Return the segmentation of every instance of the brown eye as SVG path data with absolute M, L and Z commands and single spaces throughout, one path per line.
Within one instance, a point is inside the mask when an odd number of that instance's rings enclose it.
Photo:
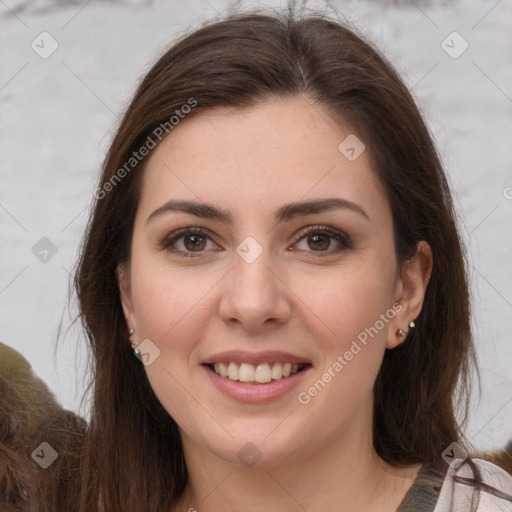
M 216 246 L 206 230 L 199 228 L 185 228 L 177 230 L 166 237 L 160 244 L 161 248 L 170 252 L 175 253 L 184 257 L 191 257 L 195 256 L 194 253 L 198 256 L 208 249 L 208 242 Z
M 326 235 L 322 234 L 317 234 L 308 237 L 308 241 L 310 241 L 309 246 L 314 250 L 324 250 L 329 248 L 330 242 L 330 237 Z
M 296 245 L 300 244 L 304 239 L 306 242 L 307 248 L 298 248 L 299 250 L 303 250 L 307 253 L 313 254 L 316 256 L 325 256 L 340 252 L 346 249 L 352 248 L 352 242 L 349 236 L 342 232 L 326 226 L 315 226 L 304 229 L 298 236 L 299 239 Z M 333 242 L 339 247 L 330 248 Z
M 187 250 L 194 251 L 200 251 L 205 248 L 206 244 L 206 238 L 203 236 L 195 234 L 187 235 L 183 237 L 184 241 L 184 245 Z

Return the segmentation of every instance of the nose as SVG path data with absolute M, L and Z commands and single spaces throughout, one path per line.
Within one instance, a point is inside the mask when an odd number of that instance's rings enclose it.
M 248 262 L 237 254 L 234 255 L 234 266 L 223 281 L 222 286 L 219 313 L 222 319 L 229 324 L 241 324 L 247 331 L 256 332 L 265 332 L 289 321 L 291 310 L 290 299 L 293 295 L 287 284 L 283 269 L 272 261 L 270 250 L 264 250 L 253 262 Z

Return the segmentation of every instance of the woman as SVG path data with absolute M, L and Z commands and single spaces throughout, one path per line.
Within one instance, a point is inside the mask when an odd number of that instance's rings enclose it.
M 206 26 L 181 39 L 162 56 L 141 82 L 107 153 L 75 277 L 82 321 L 90 343 L 94 373 L 92 413 L 83 452 L 81 492 L 66 501 L 68 509 L 114 511 L 323 510 L 512 510 L 512 478 L 495 465 L 467 457 L 468 444 L 456 419 L 456 404 L 465 413 L 474 354 L 470 329 L 467 275 L 447 181 L 431 137 L 408 90 L 391 66 L 371 45 L 349 28 L 320 16 L 297 18 L 291 14 L 239 14 Z

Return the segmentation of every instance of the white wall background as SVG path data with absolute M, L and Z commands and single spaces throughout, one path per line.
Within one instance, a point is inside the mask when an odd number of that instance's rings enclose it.
M 73 267 L 101 162 L 114 129 L 138 81 L 164 47 L 177 36 L 237 6 L 254 7 L 256 3 L 215 0 L 168 1 L 160 0 L 103 1 L 1 0 L 0 11 L 0 340 L 22 352 L 39 376 L 51 387 L 64 407 L 78 411 L 85 368 L 79 330 L 72 329 L 53 354 L 60 320 L 68 327 L 76 309 L 67 310 L 69 273 Z M 330 1 L 341 17 L 352 21 L 380 47 L 405 77 L 431 126 L 450 177 L 469 253 L 474 301 L 474 322 L 482 373 L 482 398 L 471 414 L 469 437 L 481 448 L 498 448 L 512 436 L 512 270 L 511 265 L 512 171 L 512 2 L 503 0 L 474 1 L 408 0 L 399 1 Z M 455 30 L 470 44 L 457 59 L 448 55 L 440 44 Z M 34 255 L 33 247 L 43 236 L 50 239 L 57 251 L 45 264 Z M 30 47 L 33 40 L 41 53 L 51 48 L 47 38 L 43 50 L 39 35 L 46 30 L 58 44 L 57 50 L 45 60 Z M 463 49 L 463 41 L 452 36 L 445 43 L 454 54 Z M 308 2 L 310 6 L 331 12 L 325 2 Z M 273 7 L 285 4 L 277 1 L 257 3 Z

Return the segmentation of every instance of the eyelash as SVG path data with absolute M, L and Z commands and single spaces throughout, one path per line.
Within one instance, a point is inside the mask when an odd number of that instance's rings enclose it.
M 315 225 L 303 229 L 297 235 L 297 239 L 294 245 L 308 236 L 315 235 L 325 235 L 337 241 L 342 247 L 334 250 L 320 251 L 307 251 L 308 254 L 314 257 L 325 257 L 344 250 L 352 248 L 352 242 L 349 236 L 342 232 L 333 229 L 327 226 Z M 161 248 L 172 253 L 179 253 L 184 257 L 197 257 L 205 250 L 196 252 L 185 252 L 180 250 L 172 249 L 171 246 L 179 240 L 188 235 L 199 234 L 213 241 L 208 230 L 200 227 L 188 227 L 177 230 L 163 239 L 160 244 Z

